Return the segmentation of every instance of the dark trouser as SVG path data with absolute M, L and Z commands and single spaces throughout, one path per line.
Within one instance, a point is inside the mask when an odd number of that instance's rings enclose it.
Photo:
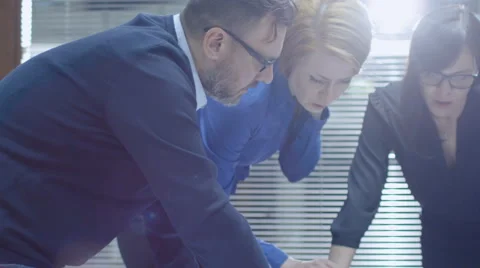
M 130 229 L 126 230 L 116 238 L 122 257 L 127 268 L 148 268 L 152 267 L 159 268 L 198 268 L 200 267 L 191 251 L 185 246 L 180 238 L 176 234 L 174 229 L 160 204 L 158 202 L 151 207 L 142 215 L 135 218 L 132 222 Z
M 145 228 L 142 216 L 136 216 L 132 221 L 128 229 L 123 232 L 117 236 L 117 241 L 120 253 L 125 264 L 126 268 L 154 268 L 154 257 L 145 233 Z
M 175 235 L 170 234 L 160 235 L 150 234 L 148 237 L 150 243 L 154 251 L 156 265 L 155 268 L 175 268 L 179 267 L 186 268 L 201 268 L 196 259 L 189 249 L 185 247 L 181 240 Z
M 426 219 L 422 216 L 422 234 L 421 239 L 423 263 L 423 268 L 476 268 L 480 267 L 479 261 L 480 251 L 480 224 L 448 222 L 442 220 Z

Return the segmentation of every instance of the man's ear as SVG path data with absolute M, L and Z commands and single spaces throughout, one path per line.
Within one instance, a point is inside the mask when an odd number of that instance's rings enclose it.
M 206 32 L 204 36 L 202 44 L 204 52 L 207 58 L 217 61 L 224 57 L 227 50 L 227 35 L 221 28 L 215 27 Z

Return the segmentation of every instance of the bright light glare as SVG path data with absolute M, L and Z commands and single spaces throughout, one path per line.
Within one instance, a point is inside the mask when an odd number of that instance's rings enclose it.
M 418 15 L 421 1 L 417 0 L 371 0 L 369 3 L 369 11 L 371 18 L 375 24 L 377 31 L 382 34 L 394 34 L 404 32 L 406 28 L 413 25 Z
M 22 0 L 21 5 L 21 46 L 23 50 L 21 60 L 21 64 L 27 60 L 31 57 L 30 50 L 32 43 L 32 0 Z
M 32 28 L 32 0 L 23 0 L 21 6 L 21 46 L 24 48 L 29 47 L 31 44 Z

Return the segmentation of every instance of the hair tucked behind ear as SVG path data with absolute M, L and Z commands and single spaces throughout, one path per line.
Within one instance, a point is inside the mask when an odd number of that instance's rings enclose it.
M 300 59 L 319 48 L 323 48 L 335 55 L 353 64 L 359 69 L 365 61 L 370 51 L 372 36 L 371 24 L 366 7 L 358 0 L 296 0 L 298 11 L 292 26 L 288 29 L 280 61 L 280 69 L 288 77 L 295 63 Z

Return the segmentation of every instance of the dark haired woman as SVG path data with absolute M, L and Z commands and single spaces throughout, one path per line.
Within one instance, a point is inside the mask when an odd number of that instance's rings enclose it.
M 333 238 L 330 259 L 343 267 L 348 267 L 362 237 L 369 226 L 379 206 L 382 190 L 387 177 L 388 155 L 393 151 L 400 165 L 411 192 L 422 208 L 421 216 L 422 230 L 421 240 L 424 268 L 480 267 L 478 259 L 480 246 L 480 92 L 476 85 L 480 44 L 480 22 L 477 16 L 461 6 L 449 6 L 432 11 L 420 21 L 412 37 L 408 67 L 403 81 L 393 83 L 374 92 L 370 96 L 356 153 L 349 174 L 348 198 L 332 225 Z

